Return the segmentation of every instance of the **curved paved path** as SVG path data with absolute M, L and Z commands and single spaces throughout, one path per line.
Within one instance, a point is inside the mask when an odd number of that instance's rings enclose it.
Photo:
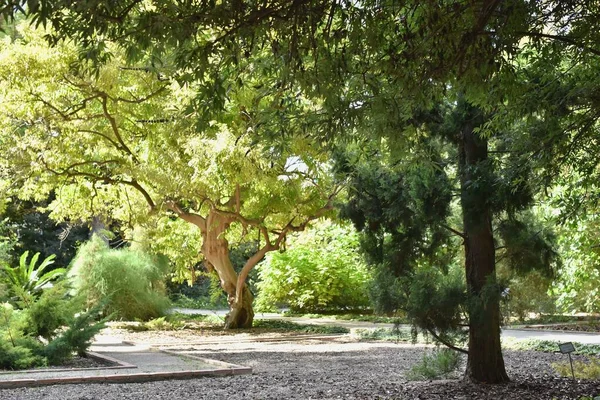
M 575 332 L 550 331 L 546 330 L 510 328 L 511 329 L 502 329 L 502 337 L 509 337 L 521 340 L 524 339 L 531 339 L 550 340 L 562 342 L 575 342 L 589 344 L 600 344 L 600 334 Z M 334 325 L 346 327 L 350 329 L 387 328 L 393 327 L 393 324 L 385 323 L 377 323 L 357 321 L 347 321 L 325 318 L 285 317 L 278 313 L 257 313 L 254 318 L 261 319 L 276 319 L 299 323 L 321 325 Z M 227 314 L 228 310 L 187 309 L 179 308 L 174 308 L 173 311 L 185 314 L 195 314 L 216 315 L 223 316 Z M 403 325 L 404 328 L 408 329 L 409 325 Z

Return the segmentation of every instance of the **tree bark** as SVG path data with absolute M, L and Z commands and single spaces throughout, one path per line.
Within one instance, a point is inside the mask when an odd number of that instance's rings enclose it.
M 242 328 L 251 328 L 253 323 L 254 314 L 252 306 L 253 297 L 245 282 L 242 282 L 241 296 L 237 296 L 238 276 L 234 269 L 229 256 L 229 245 L 224 235 L 232 220 L 226 216 L 210 211 L 206 219 L 205 229 L 202 229 L 203 242 L 202 251 L 206 260 L 214 269 L 218 274 L 221 286 L 227 295 L 230 311 L 226 318 L 225 327 L 229 329 Z
M 473 300 L 469 308 L 469 317 L 470 321 L 468 358 L 465 378 L 473 381 L 489 383 L 503 383 L 509 381 L 503 359 L 500 340 L 500 320 L 499 293 L 496 293 L 495 249 L 492 226 L 492 213 L 490 207 L 491 190 L 488 186 L 492 184 L 488 179 L 491 174 L 488 158 L 488 144 L 486 139 L 478 136 L 473 129 L 481 124 L 481 112 L 465 104 L 464 120 L 459 145 L 459 158 L 461 189 L 461 204 L 463 215 L 466 280 L 469 294 Z

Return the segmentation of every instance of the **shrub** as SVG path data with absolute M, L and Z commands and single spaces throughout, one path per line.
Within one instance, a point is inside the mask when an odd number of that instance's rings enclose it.
M 445 348 L 443 349 L 438 349 L 430 354 L 425 354 L 420 362 L 414 365 L 406 374 L 406 378 L 410 380 L 428 380 L 446 378 L 453 374 L 454 371 L 458 368 L 460 361 L 460 356 L 458 352 Z
M 25 309 L 14 309 L 12 305 L 7 303 L 0 305 L 0 368 L 7 369 L 22 369 L 45 365 L 56 365 L 72 357 L 74 353 L 82 354 L 89 346 L 91 338 L 104 326 L 103 322 L 94 322 L 99 310 L 91 310 L 76 317 L 75 314 L 80 310 L 81 302 L 66 295 L 68 288 L 62 281 L 52 288 L 44 290 L 39 298 L 34 300 Z M 46 339 L 41 342 L 40 337 Z
M 586 379 L 595 380 L 600 379 L 600 359 L 596 358 L 590 358 L 589 362 L 577 361 L 573 361 L 573 370 L 576 378 L 582 379 Z M 562 362 L 558 363 L 553 363 L 552 366 L 556 372 L 565 377 L 572 377 L 571 366 L 569 362 Z
M 256 308 L 265 310 L 273 309 L 276 305 L 288 305 L 293 311 L 321 311 L 329 309 L 356 309 L 368 307 L 367 287 L 369 276 L 366 266 L 358 252 L 358 236 L 350 226 L 335 225 L 329 222 L 319 223 L 314 229 L 302 233 L 292 240 L 288 249 L 282 253 L 269 253 L 264 261 L 258 267 L 260 281 L 257 286 L 259 290 Z
M 548 293 L 552 280 L 538 271 L 532 271 L 523 275 L 518 275 L 514 274 L 507 282 L 508 287 L 501 303 L 503 315 L 508 322 L 513 316 L 523 323 L 527 319 L 530 313 L 536 313 L 553 314 L 556 310 L 555 303 L 555 299 L 551 296 Z M 499 270 L 499 276 L 507 274 L 501 269 Z
M 70 358 L 75 353 L 81 356 L 85 355 L 85 350 L 90 346 L 91 340 L 100 330 L 104 328 L 104 321 L 94 322 L 101 308 L 101 305 L 79 315 L 73 319 L 67 328 L 45 346 L 43 353 L 50 364 L 55 365 L 62 363 Z
M 71 272 L 76 290 L 86 299 L 89 305 L 104 304 L 104 314 L 117 319 L 135 320 L 133 319 L 146 320 L 163 316 L 169 305 L 164 283 L 169 266 L 165 260 L 140 251 L 125 249 L 116 250 L 112 249 L 101 239 L 95 236 L 80 248 L 74 260 Z

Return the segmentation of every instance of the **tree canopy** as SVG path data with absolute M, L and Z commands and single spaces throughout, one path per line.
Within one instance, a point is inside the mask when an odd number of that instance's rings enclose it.
M 157 73 L 127 66 L 124 60 L 116 56 L 99 70 L 97 76 L 90 76 L 71 68 L 78 57 L 75 49 L 69 42 L 50 49 L 41 39 L 39 30 L 23 27 L 22 36 L 16 42 L 3 41 L 0 61 L 1 97 L 6 111 L 2 118 L 2 149 L 5 167 L 16 181 L 17 195 L 23 198 L 44 199 L 53 191 L 57 199 L 49 206 L 55 218 L 75 220 L 101 215 L 118 220 L 132 228 L 145 221 L 178 217 L 200 228 L 204 257 L 217 271 L 232 303 L 236 297 L 236 287 L 243 286 L 248 272 L 265 253 L 279 247 L 289 231 L 301 229 L 312 219 L 324 215 L 332 206 L 332 200 L 338 190 L 327 172 L 329 167 L 319 144 L 300 133 L 282 143 L 257 143 L 252 134 L 252 122 L 238 117 L 252 88 L 242 87 L 229 92 L 230 101 L 225 105 L 230 111 L 201 131 L 197 129 L 195 114 L 186 107 L 195 92 L 194 84 L 181 86 Z M 243 272 L 240 284 L 227 256 L 227 241 L 259 230 L 262 244 Z M 211 251 L 224 253 L 212 259 Z
M 385 230 L 414 229 L 417 236 L 436 238 L 436 232 L 450 231 L 463 240 L 467 292 L 481 306 L 478 314 L 471 308 L 468 376 L 478 381 L 502 382 L 507 380 L 499 344 L 499 289 L 496 283 L 496 225 L 508 232 L 519 226 L 518 218 L 544 186 L 572 165 L 587 177 L 597 173 L 597 152 L 592 148 L 597 130 L 597 110 L 593 74 L 600 53 L 597 23 L 600 10 L 596 1 L 478 1 L 472 2 L 319 0 L 243 2 L 140 0 L 121 2 L 97 0 L 87 2 L 15 0 L 0 11 L 9 21 L 19 9 L 32 16 L 34 22 L 54 28 L 46 37 L 56 46 L 73 39 L 81 46 L 79 54 L 73 54 L 73 63 L 98 74 L 99 82 L 109 83 L 105 70 L 125 76 L 133 71 L 121 68 L 127 60 L 156 78 L 140 92 L 123 92 L 86 99 L 92 92 L 78 98 L 87 108 L 94 104 L 112 142 L 110 158 L 62 167 L 48 164 L 56 175 L 79 179 L 109 170 L 115 181 L 139 192 L 138 201 L 165 207 L 200 227 L 212 224 L 188 211 L 210 205 L 172 197 L 178 183 L 194 198 L 198 195 L 176 177 L 194 176 L 194 167 L 202 165 L 202 143 L 164 136 L 163 124 L 151 124 L 146 137 L 139 129 L 146 117 L 134 112 L 137 100 L 163 89 L 162 73 L 180 83 L 191 120 L 167 117 L 170 132 L 194 128 L 204 134 L 220 130 L 229 141 L 246 147 L 235 156 L 220 152 L 223 161 L 257 158 L 258 171 L 245 164 L 232 164 L 242 171 L 261 175 L 277 154 L 281 171 L 287 171 L 286 162 L 296 156 L 308 167 L 326 165 L 306 157 L 312 146 L 332 137 L 381 142 L 394 163 L 415 153 L 430 136 L 447 145 L 420 153 L 439 172 L 428 175 L 453 184 L 461 227 L 440 224 L 448 207 L 447 192 L 410 187 L 410 174 L 387 167 L 371 176 L 388 185 L 374 194 L 381 196 Z M 227 188 L 210 202 L 222 217 L 221 232 L 234 220 L 246 225 L 262 215 L 240 218 L 242 193 L 259 188 L 242 186 L 228 178 L 231 171 L 216 164 L 220 176 L 212 186 Z M 439 220 L 429 222 L 428 229 L 412 227 L 424 206 L 405 194 L 424 201 L 429 193 L 440 195 Z M 165 111 L 179 103 L 156 95 L 142 102 L 164 119 Z M 124 109 L 123 129 L 115 132 L 111 107 L 118 105 Z M 136 172 L 136 163 L 148 156 L 162 167 Z M 269 143 L 275 138 L 285 138 L 294 131 L 309 135 L 300 140 L 283 140 L 283 148 Z M 113 190 L 88 184 L 86 192 L 116 198 Z M 189 161 L 184 166 L 162 170 L 163 163 L 172 164 L 174 155 Z M 138 149 L 120 135 L 130 131 L 140 136 Z M 48 163 L 46 156 L 24 158 L 33 167 Z M 296 182 L 275 175 L 267 175 L 276 186 Z M 173 140 L 185 148 L 184 154 L 171 153 Z M 161 148 L 161 156 L 144 147 L 151 142 Z M 363 208 L 365 220 L 383 216 Z M 398 199 L 391 199 L 385 188 L 397 189 Z M 412 248 L 428 249 L 413 236 Z M 395 239 L 403 241 L 411 235 L 395 231 Z M 210 246 L 204 246 L 205 257 L 211 257 Z M 268 236 L 263 234 L 268 249 L 272 247 Z M 84 184 L 64 190 L 83 190 Z M 214 138 L 207 138 L 211 145 L 219 145 Z M 454 170 L 444 164 L 452 159 Z M 511 222 L 501 226 L 499 218 Z M 36 186 L 44 187 L 44 178 Z M 364 205 L 357 196 L 356 205 Z

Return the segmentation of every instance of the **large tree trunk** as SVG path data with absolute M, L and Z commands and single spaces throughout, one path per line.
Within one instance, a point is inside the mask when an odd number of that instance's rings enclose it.
M 226 292 L 230 309 L 230 313 L 226 317 L 225 328 L 251 328 L 253 323 L 254 314 L 252 306 L 253 297 L 245 282 L 242 282 L 243 288 L 241 292 L 242 296 L 237 296 L 236 291 L 238 283 L 238 276 L 234 269 L 229 257 L 229 245 L 224 235 L 230 223 L 227 218 L 217 214 L 210 213 L 206 221 L 206 229 L 202 230 L 203 242 L 202 250 L 207 262 L 218 274 L 222 288 Z
M 509 381 L 505 368 L 501 349 L 499 295 L 496 288 L 495 253 L 490 205 L 491 183 L 488 178 L 491 174 L 488 158 L 487 140 L 474 133 L 474 128 L 481 124 L 481 112 L 465 104 L 464 122 L 459 147 L 460 155 L 461 203 L 463 215 L 465 242 L 465 262 L 467 286 L 470 295 L 474 300 L 469 308 L 470 328 L 466 378 L 477 382 L 494 383 L 501 383 Z

